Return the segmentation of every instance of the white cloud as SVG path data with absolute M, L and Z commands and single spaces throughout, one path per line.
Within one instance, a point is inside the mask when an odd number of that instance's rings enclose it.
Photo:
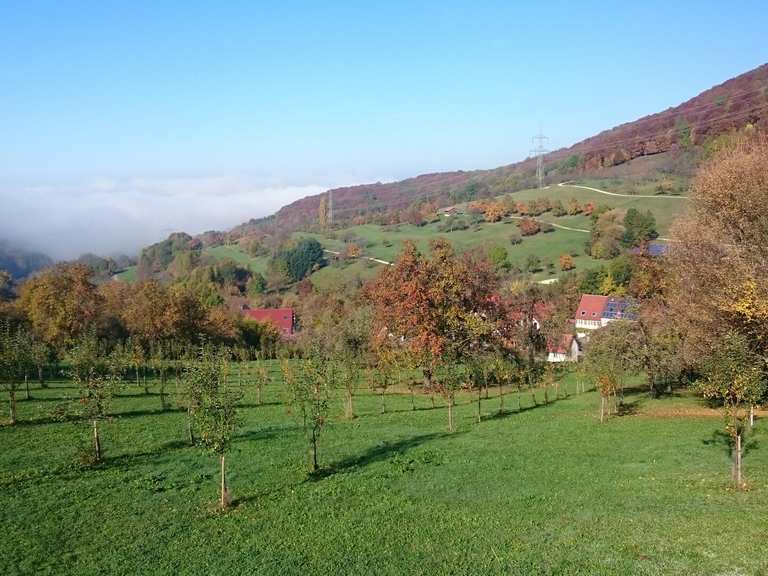
M 5 237 L 31 248 L 41 250 L 56 258 L 72 258 L 84 252 L 107 254 L 118 252 L 135 253 L 141 247 L 164 238 L 172 231 L 185 231 L 193 234 L 212 229 L 224 230 L 252 218 L 271 214 L 284 205 L 299 198 L 327 190 L 327 185 L 288 185 L 240 176 L 218 176 L 194 178 L 94 178 L 85 182 L 73 184 L 26 186 L 0 185 L 0 238 Z

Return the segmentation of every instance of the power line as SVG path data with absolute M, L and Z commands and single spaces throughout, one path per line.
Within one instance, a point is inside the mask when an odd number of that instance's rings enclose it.
M 543 187 L 543 156 L 549 151 L 544 148 L 544 142 L 548 140 L 548 137 L 544 136 L 540 128 L 539 133 L 531 139 L 534 143 L 538 142 L 538 146 L 531 151 L 531 154 L 535 155 L 537 160 L 537 165 L 536 172 L 538 184 L 541 190 Z
M 654 138 L 666 135 L 675 126 L 670 126 L 656 133 L 640 135 L 607 141 L 599 145 L 582 147 L 577 144 L 561 150 L 562 153 L 572 148 L 576 148 L 575 152 L 582 154 L 603 151 L 610 147 L 650 140 Z M 749 110 L 729 113 L 708 120 L 694 121 L 690 124 L 690 128 L 694 129 L 739 119 L 768 109 L 768 103 Z M 415 198 L 407 198 L 391 204 L 377 203 L 359 207 L 337 208 L 336 213 L 359 212 L 368 212 L 372 209 L 378 208 L 387 209 L 408 205 L 414 202 Z M 422 199 L 427 200 L 437 198 L 446 195 L 446 190 L 441 190 L 433 193 L 422 193 Z M 537 155 L 537 179 L 539 175 L 538 167 L 539 160 L 544 161 L 544 157 L 538 158 L 538 149 L 530 152 Z M 720 108 L 716 104 L 712 108 Z M 539 135 L 546 139 L 546 136 Z

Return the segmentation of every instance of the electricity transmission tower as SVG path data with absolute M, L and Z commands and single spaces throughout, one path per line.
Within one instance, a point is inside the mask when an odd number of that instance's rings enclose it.
M 537 158 L 537 167 L 536 172 L 539 190 L 543 188 L 543 178 L 544 174 L 543 167 L 543 156 L 549 151 L 544 148 L 544 144 L 548 139 L 548 137 L 544 136 L 540 128 L 539 134 L 533 137 L 532 140 L 534 144 L 538 144 L 530 153 Z

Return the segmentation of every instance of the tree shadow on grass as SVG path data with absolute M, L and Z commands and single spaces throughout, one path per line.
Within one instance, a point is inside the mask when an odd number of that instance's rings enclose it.
M 626 400 L 618 405 L 618 416 L 630 416 L 635 415 L 638 413 L 641 403 L 641 399 L 637 399 L 630 401 L 626 401 Z
M 733 440 L 729 434 L 722 430 L 714 430 L 710 437 L 702 440 L 702 444 L 709 446 L 720 447 L 725 454 L 732 458 L 733 456 L 734 445 Z M 742 445 L 742 456 L 746 456 L 750 452 L 759 448 L 759 443 L 757 439 L 753 438 L 747 438 Z
M 400 454 L 429 442 L 444 438 L 455 437 L 466 432 L 455 432 L 451 433 L 434 433 L 424 434 L 392 442 L 383 442 L 366 450 L 361 454 L 343 459 L 319 470 L 308 477 L 309 481 L 319 480 L 334 474 L 356 470 L 377 462 L 385 460 L 396 454 Z
M 150 463 L 156 460 L 157 457 L 177 450 L 194 447 L 188 441 L 178 440 L 172 440 L 164 443 L 153 449 L 140 452 L 123 454 L 116 456 L 105 456 L 101 462 L 88 467 L 90 470 L 109 469 L 126 469 L 137 465 Z
M 253 402 L 249 403 L 238 403 L 236 408 L 257 408 L 273 406 L 278 406 L 283 405 L 283 402 L 262 402 L 261 404 Z

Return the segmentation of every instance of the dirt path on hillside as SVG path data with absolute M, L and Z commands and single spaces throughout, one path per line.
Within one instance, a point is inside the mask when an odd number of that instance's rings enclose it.
M 559 187 L 566 187 L 579 188 L 611 196 L 629 198 L 640 198 L 663 199 L 667 199 L 684 200 L 688 198 L 685 196 L 676 196 L 654 195 L 642 195 L 622 194 L 603 190 L 592 187 L 581 185 L 573 184 L 568 181 L 556 184 Z

